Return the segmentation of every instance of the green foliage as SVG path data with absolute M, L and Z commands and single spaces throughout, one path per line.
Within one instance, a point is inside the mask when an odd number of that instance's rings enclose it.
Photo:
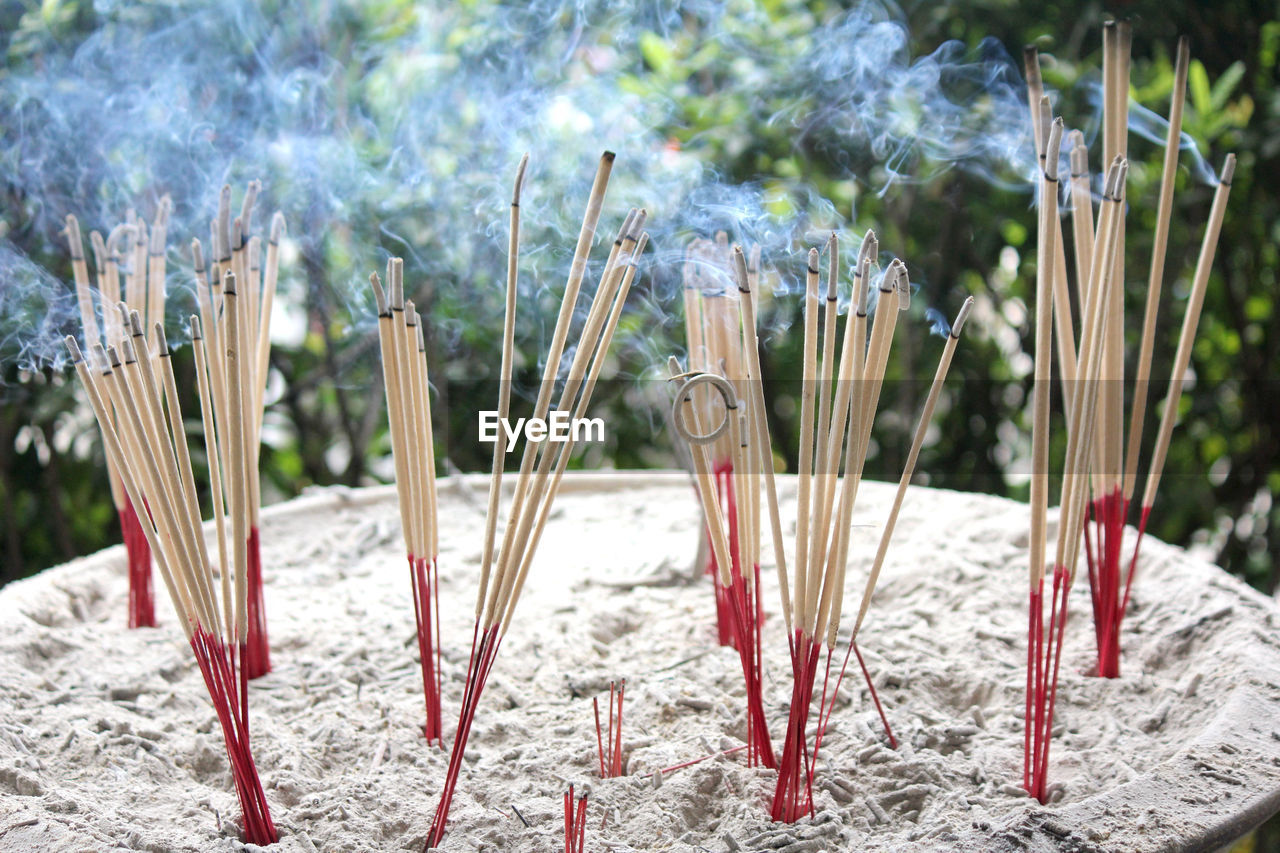
M 618 54 L 618 87 L 643 102 L 665 104 L 659 135 L 731 181 L 758 181 L 771 217 L 799 215 L 820 229 L 846 223 L 846 239 L 874 226 L 887 250 L 908 260 L 923 302 L 951 315 L 968 292 L 979 305 L 957 356 L 935 434 L 920 460 L 921 479 L 937 486 L 1025 496 L 1031 338 L 1026 306 L 1034 280 L 1034 218 L 1025 192 L 960 170 L 888 188 L 884 163 L 867 153 L 848 161 L 791 120 L 820 107 L 808 93 L 756 85 L 781 71 L 840 10 L 836 2 L 772 0 L 757 4 L 731 3 L 723 25 L 739 47 L 731 51 L 691 13 L 677 29 L 642 31 L 632 51 Z M 1207 17 L 1196 4 L 1140 1 L 1125 7 L 1136 17 L 1132 97 L 1162 115 L 1173 85 L 1172 48 L 1178 32 L 1191 35 L 1193 56 L 1184 126 L 1212 165 L 1234 150 L 1240 162 L 1193 360 L 1194 384 L 1185 397 L 1153 523 L 1155 535 L 1180 544 L 1203 543 L 1230 569 L 1262 588 L 1274 588 L 1280 510 L 1270 498 L 1280 487 L 1273 406 L 1280 367 L 1280 322 L 1274 309 L 1280 238 L 1280 88 L 1280 22 L 1256 19 L 1252 3 L 1224 1 Z M 369 257 L 379 252 L 450 258 L 419 281 L 435 387 L 441 471 L 485 469 L 488 449 L 474 442 L 474 411 L 492 407 L 502 285 L 467 262 L 505 249 L 491 234 L 469 232 L 470 210 L 442 214 L 422 198 L 422 188 L 392 184 L 357 188 L 344 226 L 300 211 L 289 233 L 312 236 L 285 268 L 281 294 L 303 317 L 298 342 L 275 347 L 263 469 L 269 499 L 292 496 L 311 483 L 366 484 L 388 476 L 385 416 L 369 307 L 359 296 Z M 10 372 L 0 390 L 0 497 L 5 517 L 4 581 L 118 540 L 99 451 L 81 414 L 74 420 L 81 437 L 59 444 L 76 406 L 72 387 L 58 377 Z M 370 71 L 366 57 L 434 14 L 481 20 L 493 3 L 471 0 L 444 10 L 382 0 L 378 3 L 326 5 L 331 17 L 283 16 L 277 37 L 329 49 L 348 114 L 336 117 L 371 162 L 394 155 L 361 118 L 394 116 L 399 92 L 437 67 L 494 47 L 484 27 L 457 27 L 448 46 L 455 54 L 401 56 Z M 1046 56 L 1045 77 L 1069 120 L 1092 115 L 1082 84 L 1099 68 L 1098 8 L 988 0 L 909 6 L 912 55 L 926 55 L 950 38 L 974 48 L 991 35 L 1017 56 L 1020 44 L 1034 41 Z M 675 460 L 663 419 L 667 390 L 647 378 L 680 343 L 676 321 L 661 327 L 639 311 L 625 315 L 610 369 L 626 380 L 602 385 L 595 410 L 609 422 L 608 442 L 574 464 L 630 466 L 671 465 Z M 903 452 L 909 424 L 940 346 L 914 315 L 901 329 L 883 407 L 896 415 L 882 423 L 868 473 L 895 478 Z M 1155 365 L 1169 365 L 1210 196 L 1182 157 Z M 50 1 L 0 9 L 6 61 L 0 73 L 35 67 L 52 44 L 85 39 L 100 24 L 90 4 Z M 1162 152 L 1158 145 L 1134 141 L 1131 193 L 1128 316 L 1140 316 Z M 0 233 L 65 280 L 68 264 L 24 229 L 34 199 L 14 197 L 0 184 L 5 201 Z M 463 103 L 449 132 L 425 154 L 437 176 L 465 179 L 454 146 L 478 125 L 473 105 Z M 768 384 L 780 467 L 795 467 L 794 410 L 785 381 Z M 778 377 L 795 375 L 800 336 L 774 334 L 765 370 Z M 544 318 L 554 311 L 554 294 L 544 290 L 522 304 L 521 341 L 541 341 L 532 303 Z M 780 295 L 766 302 L 765 319 L 775 329 L 797 323 L 798 299 Z M 635 293 L 673 315 L 680 311 L 660 282 L 639 281 Z M 794 258 L 769 258 L 783 286 L 794 280 Z M 1148 447 L 1167 376 L 1156 373 Z M 522 388 L 532 387 L 539 366 L 523 363 L 518 372 Z M 525 245 L 538 246 L 545 236 L 531 221 Z M 750 102 L 745 92 L 771 91 L 777 102 Z M 835 206 L 825 209 L 806 191 L 810 187 Z M 916 111 L 910 121 L 926 127 L 932 116 Z

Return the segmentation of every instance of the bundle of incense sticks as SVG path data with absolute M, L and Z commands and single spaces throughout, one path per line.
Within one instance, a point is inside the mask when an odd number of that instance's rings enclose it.
M 206 684 L 220 724 L 243 817 L 245 842 L 260 845 L 275 843 L 277 837 L 250 747 L 246 673 L 247 585 L 243 562 L 233 567 L 224 562 L 214 567 L 206 546 L 177 388 L 162 325 L 155 324 L 154 347 L 147 344 L 139 314 L 121 303 L 120 314 L 131 334 L 116 345 L 92 347 L 92 363 L 86 360 L 72 336 L 66 339 L 79 379 L 86 390 L 121 485 L 135 506 L 148 506 L 152 511 L 140 514 L 139 521 Z M 227 343 L 229 358 L 236 359 L 243 343 L 233 323 Z M 207 405 L 203 407 L 206 443 L 213 458 L 214 430 Z M 239 455 L 232 470 L 232 483 L 240 484 L 247 475 L 246 460 Z M 234 373 L 229 394 L 239 400 L 246 391 Z M 207 399 L 208 389 L 201 378 L 201 402 Z M 193 338 L 200 334 L 199 324 L 193 319 Z M 204 359 L 197 342 L 196 360 Z
M 443 744 L 441 724 L 441 682 L 438 601 L 438 535 L 434 448 L 425 342 L 421 320 L 412 301 L 404 298 L 403 261 L 394 257 L 387 262 L 387 277 L 391 292 L 389 301 L 376 274 L 371 276 L 377 306 L 380 343 L 402 528 L 407 550 L 426 707 L 425 734 L 429 743 Z
M 98 345 L 119 347 L 128 335 L 115 307 L 121 301 L 138 312 L 146 328 L 157 323 L 163 324 L 165 311 L 166 237 L 171 206 L 169 196 L 161 198 L 149 235 L 145 221 L 129 210 L 126 222 L 113 228 L 105 242 L 98 232 L 91 232 L 91 245 L 94 255 L 96 284 L 92 281 L 85 256 L 79 223 L 74 215 L 67 215 L 65 231 L 69 246 L 85 348 L 90 349 Z M 111 498 L 117 511 L 127 555 L 129 584 L 128 624 L 130 628 L 155 626 L 155 619 L 150 552 L 137 509 L 123 488 L 112 457 L 107 455 L 107 467 Z
M 499 647 L 509 626 L 577 438 L 561 442 L 527 442 L 524 450 L 501 545 L 495 548 L 502 472 L 505 460 L 505 442 L 495 441 L 480 583 L 477 596 L 473 641 L 459 720 L 446 777 L 425 847 L 436 847 L 443 837 L 472 722 Z M 604 363 L 648 236 L 642 231 L 646 212 L 632 209 L 617 233 L 574 347 L 555 410 L 583 418 Z M 615 154 L 603 153 L 592 186 L 546 361 L 534 412 L 535 418 L 546 419 L 565 355 L 572 322 Z M 517 279 L 519 183 L 511 205 L 511 230 L 501 382 L 498 417 L 505 420 L 509 410 Z M 523 177 L 523 160 L 517 180 Z
M 252 679 L 271 671 L 264 600 L 259 529 L 261 501 L 259 457 L 270 344 L 270 317 L 278 279 L 281 240 L 285 230 L 284 216 L 277 211 L 272 217 L 264 260 L 260 237 L 251 236 L 253 211 L 261 184 L 254 180 L 248 184 L 239 216 L 231 219 L 231 188 L 222 186 L 217 214 L 211 225 L 211 255 L 208 270 L 200 241 L 193 239 L 192 246 L 200 318 L 203 329 L 203 356 L 209 385 L 213 419 L 218 428 L 219 441 L 209 451 L 221 460 L 210 459 L 210 469 L 223 472 L 223 479 L 213 478 L 214 510 L 223 564 L 229 552 L 237 567 L 244 565 L 248 592 L 245 670 Z M 247 475 L 241 483 L 230 479 L 230 460 L 243 456 Z M 227 342 L 233 329 L 240 336 L 241 348 L 233 357 Z M 234 398 L 230 392 L 234 381 L 243 389 L 242 397 Z M 229 541 L 225 531 L 228 521 L 232 530 Z
M 1073 380 L 1063 385 L 1067 435 L 1048 626 L 1044 619 L 1049 462 L 1050 396 L 1053 317 L 1071 313 L 1058 205 L 1059 162 L 1064 133 L 1063 120 L 1052 118 L 1049 99 L 1043 95 L 1035 51 L 1027 49 L 1029 88 L 1033 101 L 1033 127 L 1040 162 L 1031 489 L 1030 586 L 1023 787 L 1043 803 L 1048 798 L 1048 758 L 1068 597 L 1076 575 L 1082 530 L 1092 589 L 1100 675 L 1118 676 L 1119 630 L 1142 534 L 1167 452 L 1235 164 L 1233 154 L 1226 158 L 1201 246 L 1157 442 L 1150 466 L 1138 536 L 1121 596 L 1120 551 L 1136 470 L 1168 228 L 1187 54 L 1185 41 L 1179 44 L 1175 102 L 1164 166 L 1154 257 L 1148 283 L 1147 305 L 1127 456 L 1123 457 L 1124 239 L 1129 31 L 1125 24 L 1104 27 L 1104 156 L 1110 157 L 1095 227 L 1083 135 L 1071 133 L 1071 206 L 1081 332 L 1071 363 L 1060 363 L 1060 374 Z M 1090 511 L 1096 524 L 1092 538 L 1086 522 Z
M 703 448 L 727 429 L 735 452 L 733 481 L 741 518 L 736 535 L 739 553 L 758 558 L 762 521 L 759 498 L 742 497 L 763 487 L 792 662 L 792 699 L 771 813 L 775 820 L 793 821 L 813 811 L 812 780 L 819 749 L 851 652 L 856 654 L 891 743 L 896 743 L 856 644 L 923 441 L 972 300 L 966 300 L 947 339 L 867 581 L 849 647 L 835 683 L 829 691 L 831 664 L 839 630 L 852 517 L 898 314 L 908 306 L 911 289 L 904 264 L 895 260 L 879 277 L 879 297 L 868 342 L 868 292 L 879 247 L 870 231 L 861 245 L 853 279 L 852 313 L 847 321 L 837 369 L 838 247 L 834 234 L 828 244 L 830 260 L 824 299 L 820 299 L 819 251 L 809 252 L 806 291 L 794 591 L 789 583 L 764 405 L 755 301 L 744 253 L 735 246 L 732 265 L 738 288 L 742 361 L 741 378 L 710 373 L 676 374 L 687 381 L 677 396 L 674 422 L 691 444 L 699 492 L 721 565 L 731 561 L 728 531 L 714 495 L 709 456 Z M 722 394 L 726 415 L 716 428 L 705 427 L 690 399 L 696 383 L 705 382 Z M 825 641 L 828 663 L 817 710 L 818 723 L 812 746 L 807 739 L 821 649 Z M 819 311 L 824 302 L 822 360 L 818 358 Z M 751 736 L 767 744 L 767 727 L 751 725 Z M 749 702 L 753 681 L 748 673 Z
M 1126 554 L 1124 535 L 1138 478 L 1180 149 L 1182 118 L 1189 61 L 1189 44 L 1185 37 L 1178 42 L 1151 257 L 1148 264 L 1143 324 L 1126 423 L 1124 399 L 1127 379 L 1125 360 L 1125 218 L 1121 215 L 1110 307 L 1102 336 L 1103 388 L 1090 467 L 1088 514 L 1082 522 L 1090 582 L 1099 676 L 1120 676 L 1120 630 L 1129 599 L 1143 535 L 1157 493 L 1203 303 L 1234 166 L 1234 157 L 1228 157 L 1214 202 L 1185 308 L 1178 350 L 1172 368 L 1169 391 L 1153 450 L 1147 464 L 1146 484 L 1131 550 Z M 1103 86 L 1102 143 L 1104 163 L 1127 157 L 1129 76 L 1132 34 L 1128 23 L 1108 22 L 1103 29 Z M 1067 137 L 1070 144 L 1070 203 L 1078 310 L 1083 315 L 1091 282 L 1088 273 L 1097 248 L 1087 150 L 1082 133 L 1073 130 Z M 1079 380 L 1070 323 L 1072 309 L 1061 222 L 1054 221 L 1049 238 L 1053 243 L 1052 297 L 1059 342 L 1058 356 L 1062 378 Z M 1036 144 L 1043 151 L 1046 132 L 1038 54 L 1028 47 L 1025 57 Z M 1078 380 L 1064 397 L 1070 412 Z
M 685 279 L 686 334 L 689 346 L 688 369 L 684 371 L 674 357 L 670 360 L 671 379 L 682 382 L 674 404 L 671 422 L 689 445 L 696 490 L 709 546 L 707 569 L 713 573 L 720 642 L 737 650 L 745 682 L 747 714 L 747 765 L 777 767 L 763 705 L 763 607 L 760 595 L 760 471 L 765 463 L 756 458 L 762 447 L 747 430 L 742 401 L 748 393 L 738 287 L 732 284 L 731 257 L 723 232 L 714 241 L 694 240 L 686 254 Z M 759 260 L 748 273 L 754 287 Z M 695 393 L 705 384 L 707 393 Z
M 742 357 L 737 304 L 737 289 L 732 280 L 730 253 L 726 234 L 718 231 L 714 240 L 694 239 L 686 248 L 683 272 L 686 340 L 689 372 L 741 374 Z M 742 567 L 736 557 L 727 575 L 721 572 L 715 549 L 710 547 L 713 534 L 704 514 L 705 536 L 699 540 L 699 559 L 711 579 L 715 596 L 718 639 L 721 645 L 737 646 L 739 636 L 758 637 L 758 625 L 763 622 L 763 607 L 758 595 L 747 618 L 756 625 L 742 625 L 736 615 L 745 604 L 735 601 L 735 585 L 742 586 Z M 717 500 L 729 528 L 730 550 L 736 552 L 739 522 L 732 477 L 735 451 L 730 445 L 730 437 L 726 431 L 708 445 Z M 719 395 L 711 394 L 688 402 L 703 409 L 698 413 L 703 423 L 721 423 L 725 417 L 723 401 Z M 749 272 L 754 290 L 759 274 L 759 249 L 757 245 L 751 250 Z M 758 575 L 758 563 L 747 570 Z

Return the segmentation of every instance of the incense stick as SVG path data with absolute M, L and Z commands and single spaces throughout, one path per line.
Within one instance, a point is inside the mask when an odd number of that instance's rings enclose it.
M 168 593 L 204 678 L 219 721 L 244 822 L 244 841 L 262 846 L 276 842 L 277 836 L 250 748 L 246 674 L 243 668 L 244 634 L 224 617 L 230 610 L 225 580 L 221 597 L 213 580 L 215 571 L 205 548 L 183 422 L 162 325 L 155 324 L 155 352 L 150 349 L 143 334 L 139 313 L 130 314 L 133 335 L 120 342 L 121 352 L 95 344 L 95 367 L 91 367 L 72 337 L 65 339 L 79 378 L 89 397 L 108 452 L 120 474 L 121 484 L 134 504 L 154 507 L 140 519 L 141 529 L 151 549 Z M 225 579 L 230 567 L 220 567 Z
M 471 726 L 501 642 L 507 632 L 575 442 L 572 432 L 569 440 L 553 448 L 526 443 L 501 547 L 494 555 L 494 566 L 484 596 L 478 596 L 475 629 L 457 730 L 439 800 L 427 840 L 427 849 L 438 845 L 443 837 Z M 643 249 L 648 237 L 639 231 L 645 217 L 642 211 L 627 216 L 626 228 L 614 246 L 590 304 L 561 393 L 558 411 L 585 412 L 601 371 L 637 268 L 636 257 Z M 569 334 L 573 315 L 614 158 L 613 152 L 605 152 L 598 165 L 564 292 L 534 411 L 535 417 L 546 417 Z M 513 272 L 508 279 L 508 305 L 514 308 Z M 498 465 L 491 477 L 491 494 L 497 490 Z M 512 248 L 516 245 L 513 219 Z
M 370 278 L 377 307 L 379 338 L 403 537 L 407 553 L 426 712 L 424 730 L 428 743 L 443 745 L 441 704 L 442 686 L 438 596 L 438 526 L 430 394 L 424 330 L 413 301 L 404 298 L 403 260 L 391 257 L 386 268 L 391 292 L 389 299 L 375 273 Z

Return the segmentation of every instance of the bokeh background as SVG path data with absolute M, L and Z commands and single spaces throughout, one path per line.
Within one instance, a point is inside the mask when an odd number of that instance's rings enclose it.
M 925 307 L 952 315 L 968 292 L 979 300 L 919 467 L 919 483 L 1026 498 L 1032 331 L 1025 301 L 1034 282 L 1034 205 L 1021 45 L 1038 44 L 1058 112 L 1095 139 L 1101 21 L 1118 16 L 1134 21 L 1132 91 L 1134 107 L 1128 245 L 1130 318 L 1141 311 L 1176 37 L 1189 35 L 1193 53 L 1184 129 L 1198 150 L 1181 157 L 1152 399 L 1159 406 L 1217 166 L 1230 150 L 1240 158 L 1177 428 L 1152 526 L 1159 538 L 1193 548 L 1269 594 L 1277 587 L 1277 382 L 1280 336 L 1275 308 L 1280 182 L 1280 23 L 1274 2 L 1042 3 L 970 0 L 945 3 L 725 2 L 464 2 L 116 3 L 0 1 L 0 584 L 120 540 L 96 433 L 58 352 L 59 335 L 77 331 L 61 220 L 68 212 L 104 234 L 132 208 L 149 218 L 162 194 L 173 196 L 169 325 L 175 341 L 192 306 L 189 239 L 206 235 L 219 185 L 264 181 L 260 223 L 279 207 L 290 223 L 274 327 L 262 473 L 268 503 L 317 484 L 362 485 L 389 480 L 388 445 L 368 275 L 393 254 L 406 257 L 406 276 L 427 319 L 442 472 L 485 469 L 488 449 L 475 441 L 474 412 L 492 407 L 500 335 L 507 193 L 520 153 L 533 156 L 526 198 L 519 341 L 524 354 L 542 351 L 595 160 L 605 146 L 620 154 L 601 232 L 611 232 L 629 204 L 649 207 L 654 241 L 615 346 L 614 378 L 596 394 L 609 434 L 575 465 L 628 468 L 679 464 L 663 418 L 670 394 L 661 379 L 667 353 L 682 353 L 680 254 L 689 239 L 724 229 L 732 240 L 761 244 L 766 268 L 766 383 L 779 467 L 794 468 L 797 358 L 800 265 L 805 249 L 837 230 L 848 261 L 866 227 L 876 228 L 885 255 L 906 258 L 919 294 L 901 330 L 869 466 L 872 477 L 895 478 L 941 341 L 930 335 Z M 527 392 L 539 368 L 530 355 L 518 371 Z M 179 348 L 176 369 L 190 376 L 189 347 Z

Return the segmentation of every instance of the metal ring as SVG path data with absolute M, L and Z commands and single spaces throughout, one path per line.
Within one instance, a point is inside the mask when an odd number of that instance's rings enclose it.
M 731 413 L 738 408 L 736 394 L 731 384 L 721 376 L 710 373 L 696 373 L 689 376 L 677 393 L 672 410 L 672 420 L 678 434 L 692 444 L 703 445 L 713 443 L 729 428 Z M 682 404 L 691 399 L 695 385 L 708 383 L 719 391 L 725 402 L 726 408 L 725 417 L 714 431 L 706 434 L 697 434 L 690 432 L 684 421 L 683 408 Z

